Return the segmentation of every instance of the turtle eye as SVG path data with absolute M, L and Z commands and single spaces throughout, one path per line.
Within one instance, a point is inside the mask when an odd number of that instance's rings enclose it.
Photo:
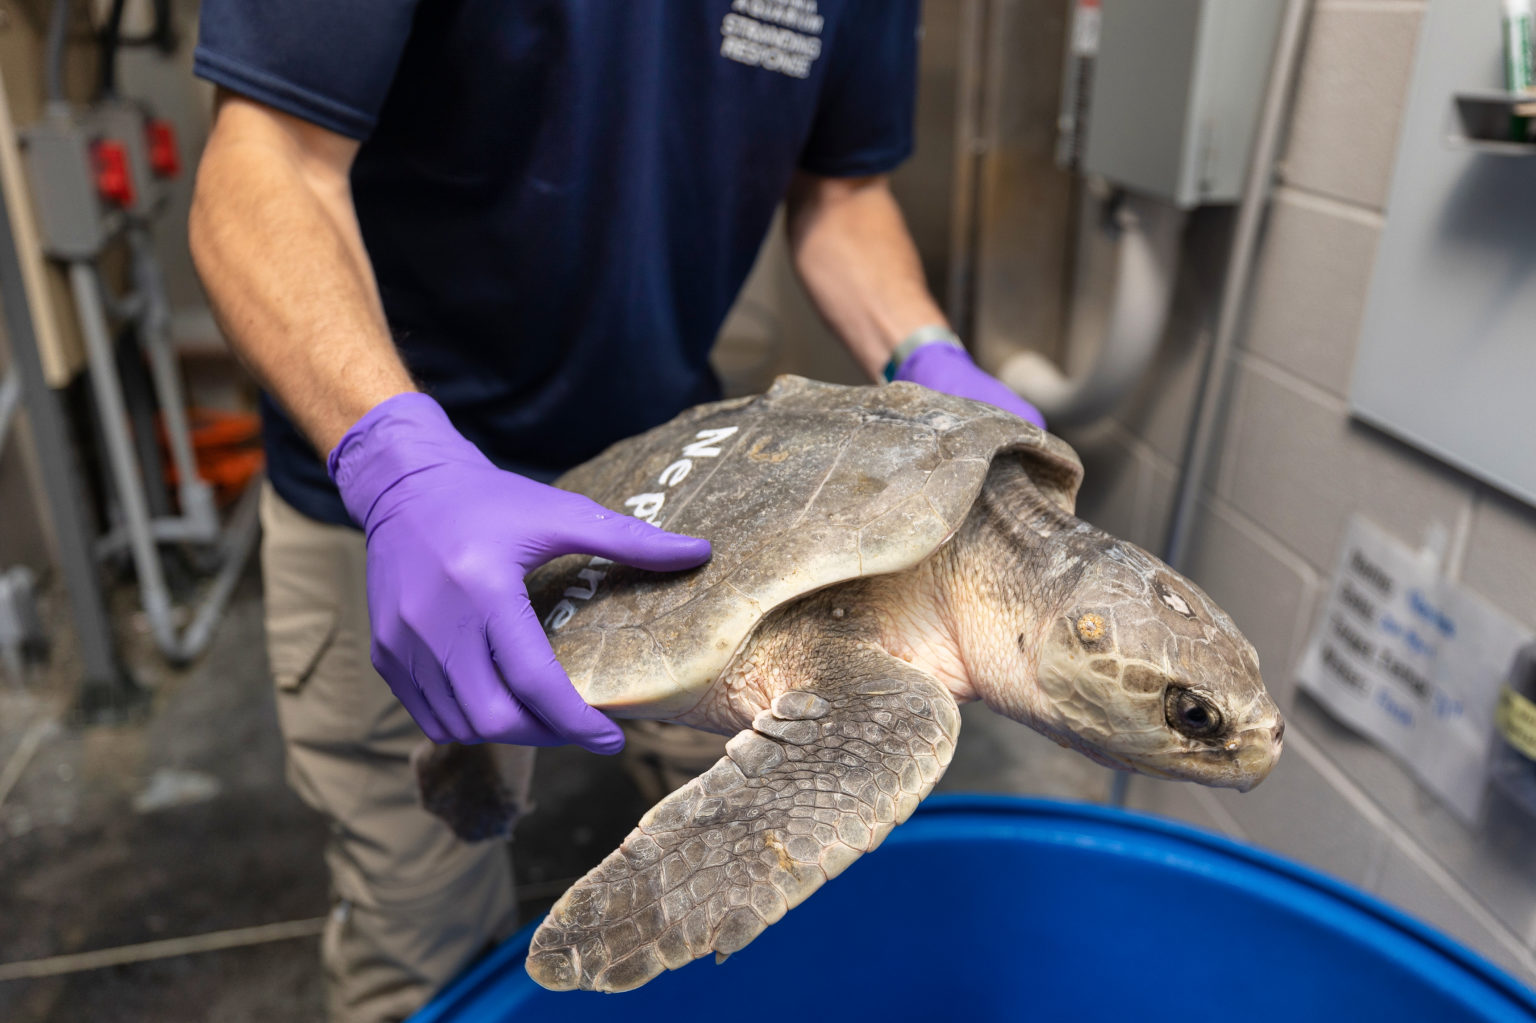
M 1165 716 L 1169 727 L 1190 738 L 1208 738 L 1220 732 L 1223 724 L 1221 714 L 1210 701 L 1185 688 L 1170 686 L 1165 694 Z

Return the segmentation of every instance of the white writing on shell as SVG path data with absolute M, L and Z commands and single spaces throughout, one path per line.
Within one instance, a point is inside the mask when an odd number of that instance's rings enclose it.
M 722 453 L 721 442 L 738 432 L 738 426 L 701 430 L 692 442 L 683 449 L 682 456 L 665 467 L 657 477 L 657 483 L 666 488 L 675 487 L 686 479 L 692 470 L 695 459 L 717 457 Z M 586 602 L 596 595 L 599 583 L 606 575 L 606 567 L 613 563 L 610 559 L 594 556 L 577 576 L 583 585 L 572 585 L 564 591 L 563 597 L 546 616 L 543 623 L 547 630 L 554 631 L 567 624 L 578 608 L 577 601 Z M 622 504 L 635 517 L 657 526 L 667 497 L 667 490 L 638 494 L 625 499 Z

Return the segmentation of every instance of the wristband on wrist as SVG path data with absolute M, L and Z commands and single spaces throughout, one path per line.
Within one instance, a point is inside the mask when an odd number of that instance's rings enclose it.
M 964 346 L 955 332 L 947 326 L 939 325 L 928 325 L 916 329 L 900 342 L 893 352 L 883 371 L 883 377 L 886 382 L 893 381 L 901 365 L 918 348 L 934 343 L 940 343 L 965 351 Z

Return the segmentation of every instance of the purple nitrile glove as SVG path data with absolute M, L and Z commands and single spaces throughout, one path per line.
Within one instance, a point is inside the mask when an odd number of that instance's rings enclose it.
M 1046 427 L 1044 416 L 1010 388 L 977 366 L 964 350 L 942 341 L 936 341 L 916 347 L 901 363 L 892 379 L 912 382 L 946 394 L 981 401 L 1012 413 L 1042 428 Z
M 529 599 L 523 577 L 534 568 L 564 553 L 588 553 L 655 571 L 693 567 L 710 557 L 708 541 L 668 533 L 636 518 L 604 508 L 589 499 L 499 469 L 455 430 L 442 408 L 425 394 L 405 393 L 386 399 L 357 421 L 331 453 L 327 464 L 351 516 L 366 530 L 367 586 L 374 666 L 429 738 L 438 743 L 491 741 L 544 746 L 573 742 L 596 752 L 615 753 L 624 746 L 620 727 L 582 700 L 555 657 Z

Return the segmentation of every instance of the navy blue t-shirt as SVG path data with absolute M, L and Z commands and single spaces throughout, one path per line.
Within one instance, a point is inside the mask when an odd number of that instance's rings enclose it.
M 918 0 L 203 0 L 195 72 L 236 92 L 362 142 L 352 173 L 354 200 L 391 329 L 409 370 L 471 440 L 503 467 L 545 479 L 718 393 L 707 354 L 796 168 L 830 177 L 888 172 L 911 152 Z M 271 480 L 287 502 L 323 522 L 350 522 L 319 457 L 269 399 L 263 420 Z

